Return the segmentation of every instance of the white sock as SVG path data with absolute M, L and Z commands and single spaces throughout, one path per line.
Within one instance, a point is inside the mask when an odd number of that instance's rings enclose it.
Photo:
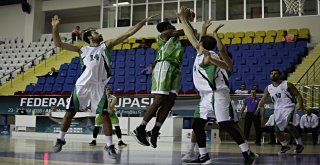
M 59 134 L 58 139 L 65 140 L 65 136 L 66 132 L 60 131 Z
M 245 152 L 249 151 L 249 145 L 247 143 L 243 143 L 239 145 L 241 152 Z
M 295 139 L 295 140 L 298 146 L 299 145 L 303 145 L 301 137 L 297 139 Z
M 280 142 L 282 146 L 287 146 L 287 141 L 285 140 Z
M 117 139 L 120 141 L 122 141 L 122 138 Z
M 96 141 L 96 138 L 94 138 L 92 139 Z
M 194 152 L 194 149 L 197 143 L 195 143 L 191 142 L 189 151 L 192 152 Z
M 105 136 L 106 142 L 107 147 L 108 146 L 112 145 L 112 136 Z
M 207 149 L 205 148 L 199 148 L 199 153 L 200 155 L 204 155 L 207 154 Z

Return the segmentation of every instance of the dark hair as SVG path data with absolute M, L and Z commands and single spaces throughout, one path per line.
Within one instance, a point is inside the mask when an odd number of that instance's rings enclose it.
M 90 41 L 88 37 L 92 36 L 91 33 L 92 31 L 96 31 L 94 30 L 88 30 L 90 31 L 86 31 L 83 35 L 83 39 L 86 43 L 90 44 Z
M 202 36 L 200 42 L 202 42 L 202 46 L 207 50 L 212 50 L 216 47 L 217 43 L 217 42 L 213 37 L 209 36 Z
M 157 29 L 160 33 L 164 31 L 165 29 L 166 31 L 166 26 L 167 28 L 170 24 L 171 26 L 170 22 L 162 22 L 156 25 L 158 26 L 156 27 Z
M 279 76 L 280 75 L 282 74 L 280 70 L 276 68 L 273 68 L 270 72 L 270 73 L 274 71 L 278 72 Z

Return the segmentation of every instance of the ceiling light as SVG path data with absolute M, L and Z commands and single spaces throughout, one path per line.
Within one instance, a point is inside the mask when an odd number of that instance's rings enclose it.
M 127 2 L 120 2 L 122 3 L 113 4 L 113 6 L 117 6 L 128 5 L 131 3 Z

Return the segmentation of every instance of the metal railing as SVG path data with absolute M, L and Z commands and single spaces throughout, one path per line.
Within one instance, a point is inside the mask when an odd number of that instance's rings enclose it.
M 318 77 L 319 79 L 320 71 L 320 56 L 318 56 L 316 60 L 313 63 L 307 70 L 303 76 L 299 79 L 297 83 L 307 85 L 317 85 L 315 84 L 317 79 Z
M 316 109 L 320 109 L 320 85 L 311 85 L 295 84 L 297 88 L 300 92 L 302 96 L 304 103 L 305 107 L 308 108 Z

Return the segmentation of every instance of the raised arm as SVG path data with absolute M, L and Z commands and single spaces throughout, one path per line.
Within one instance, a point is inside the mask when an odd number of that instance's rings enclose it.
M 75 52 L 80 52 L 80 48 L 76 46 L 66 43 L 64 43 L 62 42 L 59 34 L 59 29 L 60 19 L 56 14 L 52 19 L 52 23 L 51 21 L 52 27 L 52 35 L 55 46 L 59 47 L 63 49 Z
M 208 19 L 210 20 L 207 20 L 203 23 L 202 28 L 202 30 L 200 35 L 200 39 L 201 41 L 201 37 L 205 36 L 207 33 L 207 29 L 212 25 L 212 21 L 211 23 L 212 19 Z
M 202 52 L 204 50 L 202 46 L 201 46 L 196 38 L 195 33 L 194 35 L 194 31 L 190 25 L 190 23 L 188 21 L 186 17 L 187 8 L 183 7 L 182 6 L 180 12 L 177 13 L 177 15 L 181 22 L 183 29 L 183 30 L 189 41 L 198 52 Z
M 145 24 L 147 22 L 156 16 L 158 15 L 154 15 L 149 17 L 148 17 L 142 20 L 134 26 L 129 29 L 129 30 L 124 33 L 113 39 L 108 40 L 105 42 L 106 46 L 110 49 L 112 49 L 112 47 L 122 42 L 128 38 L 133 35 L 142 28 Z
M 303 99 L 300 93 L 297 89 L 292 83 L 288 82 L 288 89 L 297 99 L 297 101 L 299 106 L 299 110 L 303 111 L 305 110 L 303 102 Z
M 218 31 L 222 26 L 223 28 L 224 24 L 220 24 L 213 32 L 213 36 L 216 40 L 217 42 L 217 47 L 219 51 L 219 55 L 227 65 L 227 68 L 226 69 L 231 72 L 232 72 L 233 69 L 232 60 L 228 55 L 227 50 L 226 52 L 225 48 L 218 35 Z

